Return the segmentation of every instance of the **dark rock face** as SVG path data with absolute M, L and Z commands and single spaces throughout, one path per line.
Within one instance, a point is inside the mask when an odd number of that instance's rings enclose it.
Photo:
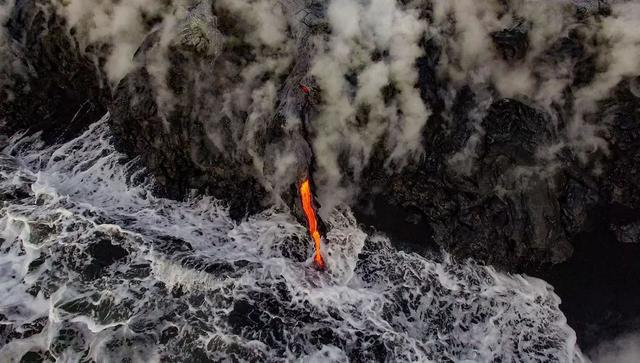
M 361 200 L 359 211 L 365 220 L 375 221 L 371 214 L 378 214 L 390 209 L 406 211 L 382 218 L 385 223 L 373 223 L 378 227 L 405 241 L 423 241 L 426 237 L 459 257 L 472 257 L 486 263 L 501 266 L 510 270 L 535 272 L 542 267 L 564 261 L 571 257 L 576 236 L 593 228 L 594 220 L 588 217 L 600 208 L 617 209 L 623 211 L 610 216 L 611 230 L 620 242 L 638 241 L 638 215 L 636 169 L 639 147 L 635 143 L 639 102 L 628 98 L 621 97 L 607 102 L 614 104 L 608 111 L 614 114 L 612 132 L 611 162 L 605 161 L 605 171 L 597 177 L 565 160 L 565 171 L 546 176 L 536 166 L 536 149 L 558 138 L 544 114 L 518 101 L 505 99 L 494 102 L 483 121 L 485 133 L 479 154 L 477 170 L 471 176 L 460 176 L 448 168 L 446 156 L 449 151 L 441 145 L 456 145 L 456 134 L 435 133 L 425 137 L 426 149 L 432 152 L 423 160 L 390 177 L 372 167 L 366 179 L 371 183 Z M 422 234 L 409 236 L 402 232 L 426 225 Z M 469 134 L 466 130 L 460 129 L 454 132 Z
M 191 117 L 190 113 L 198 99 L 187 86 L 193 80 L 186 71 L 193 60 L 184 54 L 176 54 L 173 61 L 185 63 L 171 68 L 169 77 L 176 81 L 170 86 L 186 104 L 178 104 L 166 119 L 161 118 L 151 84 L 149 73 L 143 68 L 129 75 L 120 83 L 111 106 L 113 130 L 119 138 L 122 149 L 131 155 L 140 155 L 145 165 L 152 171 L 163 188 L 164 193 L 174 198 L 184 198 L 191 189 L 199 189 L 201 193 L 208 193 L 231 202 L 236 217 L 247 211 L 255 213 L 261 208 L 261 202 L 265 195 L 265 191 L 246 169 L 246 164 L 242 164 L 234 160 L 233 155 L 225 154 L 225 150 L 233 150 L 233 139 L 231 135 L 224 137 L 224 151 L 217 150 L 206 137 L 204 125 Z M 258 191 L 252 194 L 243 191 Z
M 480 260 L 512 269 L 522 269 L 535 266 L 541 262 L 559 262 L 569 257 L 572 251 L 562 224 L 563 215 L 558 198 L 560 192 L 554 185 L 554 180 L 524 174 L 520 169 L 535 165 L 535 153 L 538 147 L 553 139 L 554 131 L 549 129 L 544 114 L 518 101 L 503 98 L 491 106 L 483 122 L 487 134 L 481 147 L 478 170 L 472 176 L 461 176 L 449 168 L 444 147 L 454 144 L 456 135 L 433 134 L 428 136 L 426 149 L 434 152 L 420 164 L 416 164 L 393 176 L 389 182 L 386 175 L 375 171 L 366 179 L 373 182 L 371 188 L 380 209 L 395 208 L 411 212 L 415 216 L 407 216 L 408 225 L 429 225 L 433 232 L 431 237 L 436 243 L 460 257 L 473 257 Z M 422 240 L 424 236 L 415 236 L 417 241 Z M 371 199 L 370 192 L 363 200 Z M 361 210 L 366 214 L 366 205 Z
M 269 179 L 278 167 L 276 155 L 292 148 L 298 158 L 292 168 L 297 178 L 279 195 L 291 206 L 297 206 L 297 190 L 294 184 L 305 176 L 310 165 L 311 151 L 301 128 L 285 126 L 287 112 L 302 114 L 306 101 L 297 88 L 303 73 L 295 70 L 302 65 L 294 64 L 290 77 L 278 81 L 278 108 L 257 120 L 251 110 L 229 110 L 228 94 L 243 81 L 242 67 L 255 61 L 256 54 L 241 39 L 232 44 L 223 44 L 221 31 L 242 34 L 232 15 L 226 14 L 220 18 L 211 14 L 211 5 L 205 1 L 192 10 L 184 25 L 185 31 L 172 40 L 167 49 L 162 49 L 158 33 L 149 35 L 136 55 L 140 66 L 121 81 L 110 105 L 113 129 L 120 141 L 120 148 L 131 155 L 139 156 L 156 177 L 165 194 L 175 198 L 184 198 L 192 189 L 228 201 L 232 217 L 237 219 L 262 210 L 268 203 L 269 192 L 275 187 Z M 156 66 L 154 57 L 166 51 L 169 59 L 165 74 L 155 75 L 151 72 Z M 201 34 L 193 34 L 192 17 L 205 17 L 198 22 L 206 27 Z M 271 75 L 264 73 L 264 83 L 252 85 L 258 88 L 270 81 Z M 264 163 L 256 166 L 257 159 Z
M 524 100 L 494 98 L 480 122 L 482 132 L 478 133 L 469 117 L 478 101 L 473 90 L 465 87 L 459 91 L 447 120 L 443 113 L 442 89 L 444 81 L 436 79 L 439 49 L 436 43 L 430 41 L 423 44 L 429 55 L 419 59 L 421 96 L 434 112 L 423 134 L 425 156 L 398 173 L 387 174 L 379 161 L 386 158 L 381 149 L 365 174 L 363 192 L 356 208 L 359 218 L 402 241 L 412 243 L 417 250 L 428 241 L 462 258 L 470 257 L 509 270 L 536 274 L 542 270 L 569 259 L 579 238 L 604 220 L 592 217 L 600 209 L 625 211 L 607 214 L 606 222 L 618 241 L 628 243 L 638 240 L 640 229 L 638 219 L 637 189 L 638 129 L 639 86 L 637 78 L 623 80 L 608 100 L 601 102 L 599 118 L 607 121 L 602 134 L 610 143 L 609 154 L 592 154 L 589 165 L 583 165 L 569 152 L 561 151 L 551 165 L 543 155 L 548 146 L 562 144 L 563 118 L 570 118 L 573 110 L 560 111 L 560 120 L 552 121 L 549 114 Z M 594 54 L 588 53 L 578 32 L 572 31 L 565 37 L 561 37 L 542 57 L 542 61 L 552 64 L 570 61 L 574 66 L 572 87 L 579 87 L 592 82 L 595 72 Z M 528 49 L 527 31 L 523 24 L 491 35 L 495 45 L 507 62 L 514 62 L 525 57 Z M 451 157 L 464 148 L 472 138 L 478 138 L 473 169 L 458 171 Z M 593 173 L 594 165 L 602 165 L 598 173 Z
M 602 117 L 610 122 L 610 159 L 606 166 L 608 170 L 604 179 L 604 189 L 608 202 L 626 211 L 618 216 L 612 223 L 612 228 L 620 240 L 629 240 L 638 235 L 635 224 L 640 221 L 640 171 L 639 167 L 640 155 L 640 94 L 634 92 L 637 78 L 622 82 L 615 91 L 614 96 L 604 102 Z
M 523 59 L 526 56 L 529 45 L 528 32 L 526 28 L 523 24 L 518 24 L 512 28 L 493 33 L 491 34 L 495 45 L 505 60 L 511 62 Z
M 20 71 L 6 75 L 8 85 L 0 90 L 0 120 L 6 120 L 0 127 L 1 133 L 10 135 L 19 130 L 42 131 L 42 137 L 47 142 L 64 141 L 78 135 L 87 126 L 105 114 L 109 91 L 97 66 L 90 57 L 92 50 L 81 51 L 76 41 L 70 35 L 64 20 L 56 15 L 54 3 L 44 0 L 17 0 L 7 26 L 12 50 L 12 65 Z

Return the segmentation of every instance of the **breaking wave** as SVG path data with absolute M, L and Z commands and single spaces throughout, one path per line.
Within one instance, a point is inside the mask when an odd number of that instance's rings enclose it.
M 433 259 L 395 249 L 385 236 L 365 234 L 347 208 L 337 209 L 327 221 L 326 252 L 327 273 L 312 268 L 312 246 L 304 227 L 285 211 L 270 209 L 236 224 L 219 201 L 200 196 L 181 202 L 153 197 L 153 183 L 136 161 L 129 161 L 113 149 L 107 115 L 81 136 L 65 144 L 45 148 L 36 135 L 11 137 L 0 158 L 0 192 L 4 201 L 0 213 L 0 355 L 10 361 L 25 359 L 67 362 L 110 362 L 297 361 L 306 362 L 389 361 L 440 362 L 585 361 L 576 344 L 576 336 L 558 307 L 560 302 L 547 282 L 520 275 L 509 276 L 475 264 L 454 262 L 448 257 Z

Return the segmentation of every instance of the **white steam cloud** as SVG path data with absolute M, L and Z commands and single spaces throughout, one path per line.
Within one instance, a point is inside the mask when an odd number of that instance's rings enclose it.
M 369 161 L 374 147 L 382 141 L 390 152 L 388 165 L 398 167 L 423 153 L 421 132 L 430 114 L 416 87 L 418 76 L 415 62 L 424 53 L 419 45 L 425 33 L 428 24 L 419 18 L 419 10 L 411 5 L 402 6 L 394 0 L 332 0 L 329 4 L 327 18 L 332 30 L 331 36 L 314 40 L 320 45 L 311 70 L 322 92 L 323 103 L 320 107 L 319 114 L 313 121 L 312 129 L 317 133 L 313 143 L 318 169 L 316 179 L 321 188 L 319 192 L 321 203 L 330 211 L 332 207 L 352 197 L 353 182 L 357 182 L 360 174 Z M 390 101 L 385 99 L 385 89 L 395 91 L 398 95 Z M 355 180 L 346 179 L 343 173 L 346 166 L 353 174 Z M 357 78 L 357 86 L 348 80 L 349 76 Z M 386 54 L 375 60 L 374 53 Z M 341 158 L 346 159 L 346 165 L 340 165 Z M 359 121 L 358 117 L 365 118 L 365 122 Z
M 115 84 L 134 68 L 133 56 L 145 37 L 151 29 L 151 19 L 174 15 L 175 11 L 185 11 L 184 6 L 185 1 L 133 0 L 122 1 L 108 0 L 67 0 L 59 3 L 58 12 L 66 19 L 69 27 L 76 29 L 76 37 L 84 49 L 90 45 L 107 45 L 111 48 L 107 56 L 104 71 L 111 82 Z

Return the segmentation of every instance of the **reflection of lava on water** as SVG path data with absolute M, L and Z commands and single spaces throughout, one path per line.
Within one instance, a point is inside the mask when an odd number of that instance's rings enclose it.
M 300 186 L 300 194 L 303 208 L 307 221 L 309 232 L 313 239 L 315 245 L 314 262 L 319 269 L 325 269 L 325 263 L 321 254 L 321 238 L 320 233 L 318 230 L 318 225 L 316 215 L 312 203 L 312 194 L 309 180 L 307 177 Z

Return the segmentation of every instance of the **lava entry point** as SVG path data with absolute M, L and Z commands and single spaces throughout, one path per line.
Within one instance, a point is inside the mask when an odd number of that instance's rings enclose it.
M 299 190 L 304 213 L 307 221 L 308 230 L 314 242 L 314 263 L 316 268 L 320 270 L 325 270 L 326 265 L 321 253 L 321 236 L 318 227 L 318 223 L 314 207 L 313 206 L 313 197 L 309 180 L 307 177 L 301 184 Z

